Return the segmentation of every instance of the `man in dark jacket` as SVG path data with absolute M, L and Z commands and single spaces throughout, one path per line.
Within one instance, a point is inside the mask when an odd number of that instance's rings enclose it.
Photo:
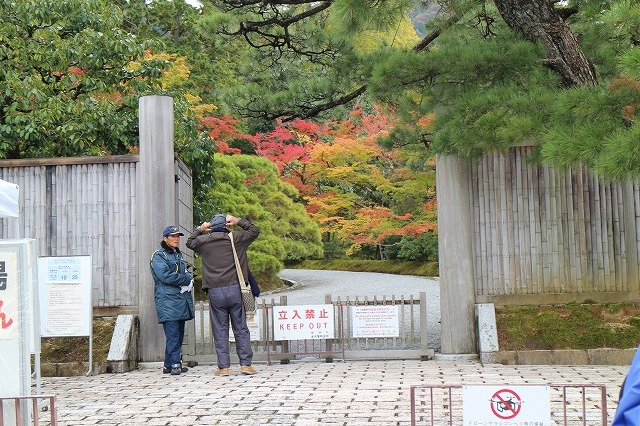
M 230 364 L 229 345 L 229 320 L 233 330 L 237 352 L 240 362 L 240 373 L 247 375 L 255 374 L 256 370 L 251 365 L 253 355 L 241 292 L 230 237 L 230 228 L 238 224 L 244 231 L 231 233 L 244 277 L 249 277 L 249 271 L 246 251 L 250 244 L 258 237 L 260 230 L 247 219 L 224 214 L 217 214 L 211 220 L 197 227 L 187 241 L 186 246 L 200 254 L 202 261 L 202 285 L 208 294 L 210 309 L 210 316 L 217 358 L 217 369 L 214 374 L 218 376 L 228 376 Z
M 160 247 L 152 256 L 150 263 L 151 272 L 155 283 L 154 294 L 158 322 L 163 325 L 166 341 L 163 373 L 169 373 L 173 375 L 178 375 L 189 370 L 181 363 L 181 349 L 184 337 L 186 321 L 194 318 L 194 306 L 192 294 L 193 278 L 191 274 L 186 271 L 186 265 L 179 247 L 181 233 L 176 226 L 168 226 L 163 232 L 163 240 Z

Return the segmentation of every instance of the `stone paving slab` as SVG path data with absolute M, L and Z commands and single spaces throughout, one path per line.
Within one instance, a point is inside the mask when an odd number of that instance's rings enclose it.
M 131 426 L 146 425 L 282 425 L 411 425 L 410 388 L 414 385 L 507 384 L 606 385 L 608 422 L 612 419 L 617 403 L 620 386 L 629 366 L 560 366 L 483 364 L 472 360 L 440 361 L 435 360 L 339 361 L 328 363 L 317 360 L 302 360 L 284 364 L 253 364 L 259 370 L 255 376 L 240 376 L 238 366 L 232 366 L 232 374 L 227 377 L 214 377 L 212 365 L 199 365 L 179 376 L 163 375 L 160 368 L 144 368 L 126 373 L 86 376 L 42 378 L 40 394 L 55 394 L 57 399 L 57 417 L 60 425 L 78 426 L 89 425 Z M 587 425 L 599 425 L 599 401 L 588 396 Z M 458 398 L 438 407 L 434 425 L 448 425 L 447 405 L 459 403 Z M 432 424 L 426 418 L 423 403 L 418 400 L 418 424 Z M 583 424 L 581 410 L 574 410 L 569 417 L 570 424 Z M 42 415 L 40 424 L 47 424 L 48 415 Z

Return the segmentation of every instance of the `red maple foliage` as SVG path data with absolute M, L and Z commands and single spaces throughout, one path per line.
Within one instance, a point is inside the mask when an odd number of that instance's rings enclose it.
M 223 154 L 241 154 L 241 149 L 230 147 L 227 141 L 235 138 L 247 140 L 251 142 L 253 141 L 253 136 L 240 132 L 236 126 L 241 122 L 238 120 L 228 115 L 224 115 L 220 117 L 208 116 L 201 119 L 202 124 L 209 129 L 209 135 L 212 138 L 217 149 L 216 152 Z

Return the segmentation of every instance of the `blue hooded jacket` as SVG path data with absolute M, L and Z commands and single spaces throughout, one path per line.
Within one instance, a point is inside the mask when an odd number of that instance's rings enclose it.
M 194 318 L 194 305 L 192 292 L 180 293 L 180 287 L 189 285 L 192 279 L 192 275 L 186 271 L 186 266 L 181 253 L 179 249 L 173 250 L 162 241 L 162 247 L 153 254 L 150 264 L 151 270 L 155 285 L 154 294 L 158 322 L 163 323 L 167 321 L 184 320 L 189 320 Z
M 632 362 L 628 373 L 623 384 L 620 396 L 620 400 L 611 426 L 636 426 L 640 425 L 640 347 L 636 354 Z

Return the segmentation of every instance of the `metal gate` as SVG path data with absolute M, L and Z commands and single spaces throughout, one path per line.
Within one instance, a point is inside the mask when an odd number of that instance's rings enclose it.
M 317 342 L 301 341 L 273 341 L 268 337 L 273 335 L 273 321 L 266 315 L 273 315 L 274 307 L 288 306 L 286 295 L 268 300 L 261 298 L 264 303 L 257 303 L 256 322 L 249 325 L 252 333 L 252 341 L 255 361 L 267 361 L 269 356 L 276 354 L 283 359 L 287 353 L 291 354 L 290 359 L 313 356 L 320 357 L 336 351 L 336 345 L 344 345 L 344 358 L 357 359 L 431 359 L 434 355 L 434 350 L 430 348 L 427 340 L 426 303 L 426 292 L 420 292 L 417 296 L 382 298 L 357 297 L 344 299 L 327 294 L 324 301 L 317 302 L 334 305 L 334 320 L 336 335 L 334 339 L 327 339 L 323 351 L 317 351 Z M 398 312 L 399 332 L 397 337 L 354 337 L 351 308 L 357 306 L 391 306 L 397 306 Z M 208 302 L 196 302 L 196 318 L 188 323 L 183 351 L 183 360 L 210 363 L 215 362 L 215 353 L 209 318 Z M 303 347 L 313 347 L 313 351 L 306 351 Z M 231 348 L 230 353 L 235 355 L 235 348 Z M 233 346 L 233 336 L 229 337 Z

